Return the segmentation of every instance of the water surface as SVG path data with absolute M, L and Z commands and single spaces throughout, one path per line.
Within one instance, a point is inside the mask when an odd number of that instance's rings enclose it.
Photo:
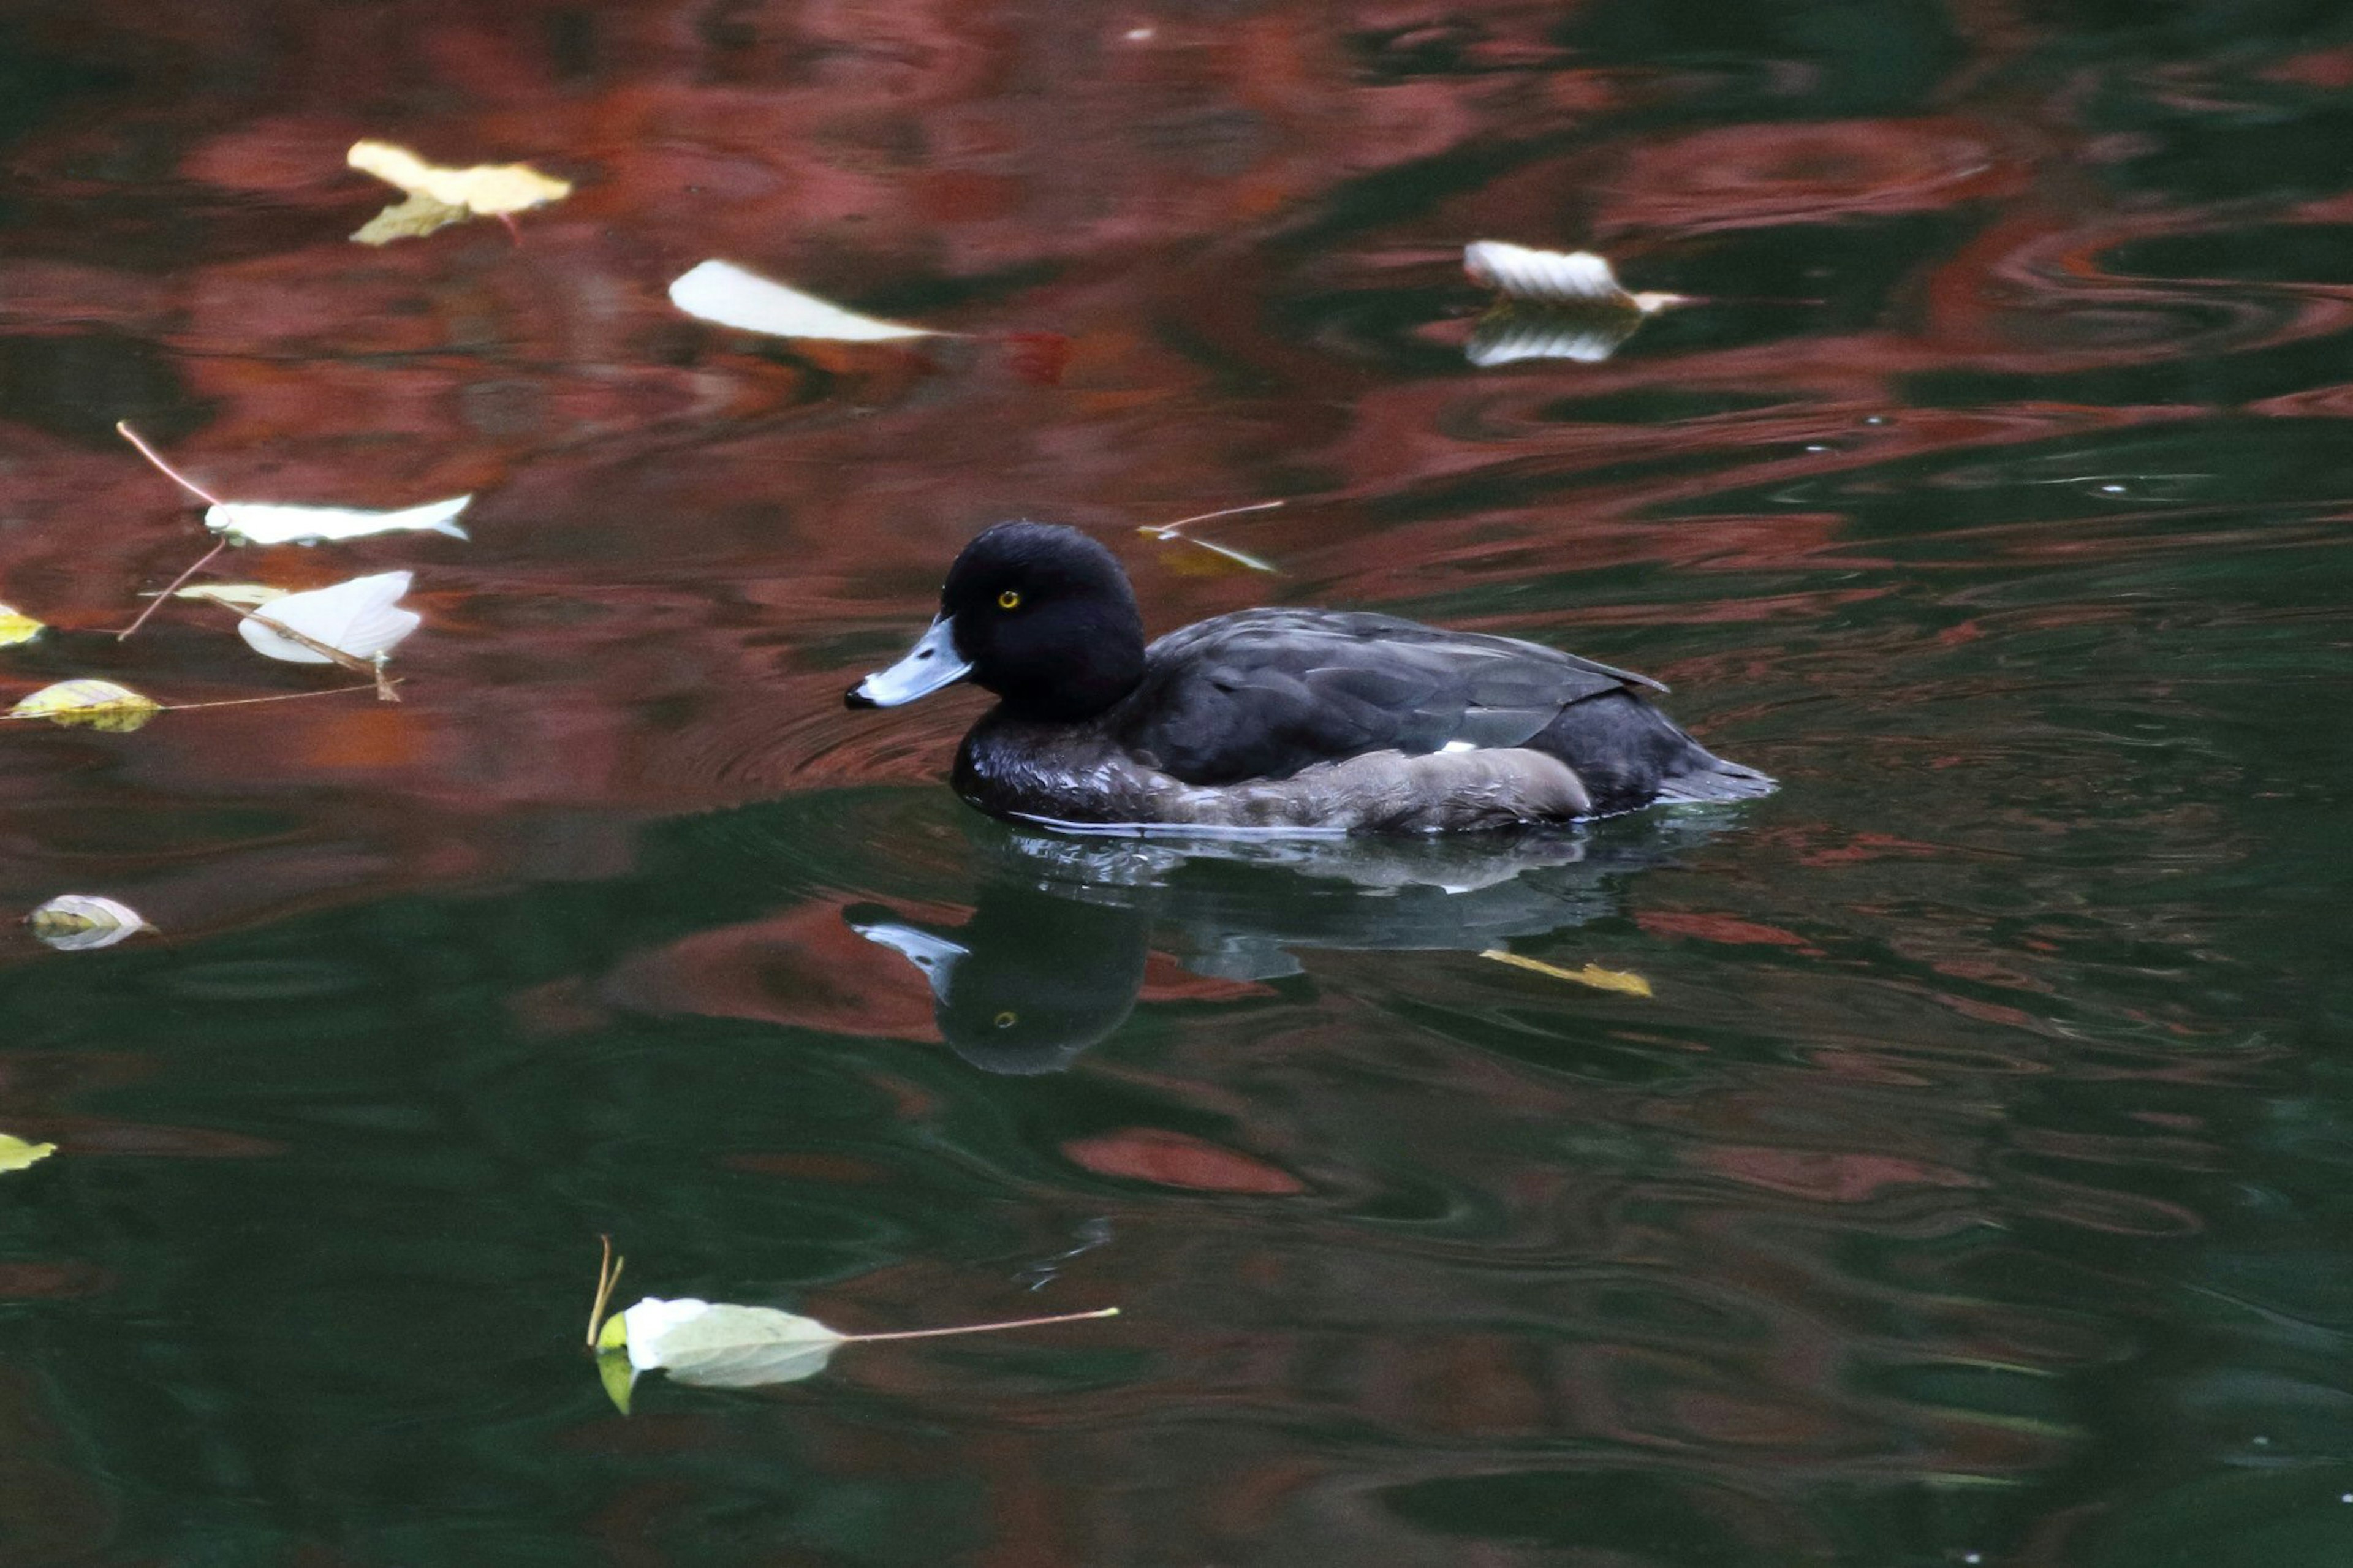
M 176 715 L 122 736 L 18 724 L 0 737 L 0 909 L 103 892 L 163 929 L 103 953 L 0 952 L 0 1129 L 60 1147 L 0 1188 L 0 1550 L 10 1563 L 376 1568 L 521 1564 L 1728 1568 L 1969 1563 L 2316 1568 L 2353 1554 L 2344 788 L 2353 641 L 2353 193 L 2345 170 L 2353 29 L 2327 5 L 132 5 L 105 0 L 0 17 L 0 595 L 59 629 L 0 657 L 7 691 L 101 675 L 178 702 L 304 689 L 323 678 L 257 662 L 215 613 L 174 606 L 126 645 L 103 635 L 204 547 L 195 513 L 111 433 L 127 416 L 225 495 L 393 506 L 475 489 L 474 536 L 240 553 L 230 574 L 301 586 L 409 567 L 427 626 L 400 651 L 401 704 L 352 697 Z M 940 781 L 977 696 L 849 715 L 839 693 L 914 635 L 960 542 L 1014 514 L 1094 528 L 1124 555 L 1155 630 L 1261 601 L 1358 606 L 1542 639 L 1659 676 L 1704 741 L 1785 781 L 1771 800 L 1482 846 L 1214 857 L 1011 832 L 966 813 Z M 871 1331 L 1120 1305 L 1121 1319 L 1006 1337 L 847 1348 L 814 1380 L 748 1394 L 643 1383 L 624 1419 L 577 1347 L 601 1232 L 630 1257 L 624 1291 L 785 1306 Z M 1472 366 L 1462 243 L 1602 249 L 1633 287 L 1701 295 L 1597 362 Z M 526 157 L 580 184 L 560 207 L 371 250 L 346 242 L 385 195 L 341 162 L 361 134 L 458 163 Z M 662 286 L 707 256 L 968 336 L 863 348 L 766 342 L 680 318 Z M 1286 508 L 1202 529 L 1282 568 L 1258 575 L 1135 527 L 1267 498 Z

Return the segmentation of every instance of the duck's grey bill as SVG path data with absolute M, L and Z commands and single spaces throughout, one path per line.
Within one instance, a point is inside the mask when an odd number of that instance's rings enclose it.
M 935 995 L 944 999 L 955 964 L 969 954 L 967 949 L 952 941 L 909 925 L 890 921 L 851 922 L 851 929 L 862 938 L 898 952 L 924 974 Z
M 937 618 L 905 657 L 886 669 L 871 674 L 847 694 L 847 705 L 855 708 L 885 708 L 911 702 L 967 676 L 972 665 L 956 655 L 951 617 Z

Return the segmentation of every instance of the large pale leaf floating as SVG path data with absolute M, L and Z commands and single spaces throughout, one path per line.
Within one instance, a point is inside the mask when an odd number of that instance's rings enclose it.
M 249 647 L 269 658 L 293 663 L 343 663 L 338 652 L 356 661 L 378 660 L 421 624 L 421 616 L 397 605 L 411 584 L 414 574 L 404 571 L 364 576 L 322 589 L 286 595 L 238 621 L 238 631 Z
M 96 895 L 67 894 L 49 900 L 26 915 L 26 924 L 35 937 L 58 951 L 90 951 L 111 946 L 137 933 L 154 929 L 137 911 L 116 900 Z
M 997 1331 L 1117 1316 L 1118 1308 L 950 1328 L 865 1334 L 844 1334 L 812 1318 L 771 1308 L 649 1298 L 605 1321 L 596 1342 L 600 1352 L 626 1351 L 633 1373 L 661 1370 L 676 1381 L 701 1387 L 742 1388 L 799 1381 L 822 1371 L 834 1351 L 844 1344 L 934 1338 Z
M 57 1145 L 50 1142 L 33 1142 L 7 1134 L 0 1134 L 0 1173 L 20 1171 L 55 1153 Z
M 206 512 L 205 526 L 237 545 L 310 544 L 349 540 L 396 531 L 432 531 L 462 540 L 470 537 L 455 520 L 474 499 L 468 494 L 404 509 L 390 510 L 274 503 L 221 502 Z
M 928 329 L 860 314 L 794 288 L 765 279 L 731 263 L 715 259 L 703 261 L 673 281 L 667 291 L 672 303 L 686 313 L 718 324 L 775 336 L 848 342 L 880 342 L 943 335 Z
M 288 595 L 292 590 L 260 584 L 229 583 L 200 584 L 177 590 L 170 596 L 193 602 L 210 603 L 235 609 L 253 609 Z
M 19 700 L 11 710 L 12 719 L 41 718 L 66 727 L 86 727 L 108 732 L 129 732 L 142 727 L 163 710 L 162 705 L 141 693 L 114 682 L 94 679 L 79 679 L 51 684 Z
M 635 1378 L 642 1372 L 660 1370 L 678 1382 L 702 1387 L 742 1388 L 799 1381 L 822 1370 L 836 1349 L 849 1343 L 939 1338 L 1110 1318 L 1119 1314 L 1115 1308 L 950 1328 L 847 1335 L 812 1318 L 776 1309 L 707 1302 L 699 1299 L 648 1299 L 607 1319 L 605 1312 L 625 1266 L 607 1237 L 585 1340 L 596 1354 L 601 1381 L 617 1407 L 627 1415 Z
M 512 215 L 563 199 L 573 190 L 570 183 L 519 163 L 458 168 L 432 164 L 406 148 L 381 141 L 363 140 L 348 150 L 348 163 L 406 192 L 406 199 L 384 210 L 350 237 L 361 243 L 379 246 L 398 238 L 422 236 L 470 217 L 485 216 L 511 219 Z
M 1497 241 L 1477 241 L 1465 247 L 1463 268 L 1472 280 L 1496 290 L 1501 299 L 1475 325 L 1464 353 L 1471 363 L 1482 368 L 1533 358 L 1556 358 L 1593 363 L 1609 359 L 1651 315 L 1689 300 L 1679 294 L 1626 290 L 1607 258 L 1589 251 L 1553 252 Z
M 46 628 L 44 623 L 5 604 L 0 604 L 0 647 L 14 646 L 29 641 Z

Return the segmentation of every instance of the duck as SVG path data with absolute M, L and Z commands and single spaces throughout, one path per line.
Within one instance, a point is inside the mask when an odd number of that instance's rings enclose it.
M 1352 834 L 1469 831 L 1573 822 L 1666 802 L 1727 802 L 1771 794 L 1775 779 L 1708 752 L 1649 700 L 1668 689 L 1655 679 L 1539 644 L 1358 611 L 1271 606 L 1213 616 L 1148 642 L 1128 575 L 1105 545 L 1071 527 L 1017 520 L 974 536 L 951 564 L 935 617 L 904 657 L 847 691 L 850 709 L 895 708 L 966 680 L 998 699 L 963 738 L 950 780 L 967 804 L 997 818 L 1082 831 Z

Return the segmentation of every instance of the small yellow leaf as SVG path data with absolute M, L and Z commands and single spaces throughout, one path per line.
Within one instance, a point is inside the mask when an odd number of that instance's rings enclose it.
M 56 1144 L 48 1142 L 33 1143 L 7 1134 L 0 1134 L 0 1173 L 22 1170 L 56 1152 Z
M 1483 951 L 1479 956 L 1518 968 L 1599 990 L 1645 997 L 1652 995 L 1651 983 L 1636 973 L 1607 970 L 1590 963 L 1574 971 L 1501 950 Z
M 15 646 L 30 640 L 46 628 L 43 623 L 5 605 L 0 605 L 0 647 Z
M 364 243 L 383 244 L 393 238 L 427 233 L 469 216 L 500 217 L 562 199 L 571 194 L 572 184 L 521 163 L 456 168 L 430 164 L 405 147 L 369 139 L 353 144 L 346 157 L 350 165 L 378 177 L 407 193 L 409 198 L 385 210 L 352 237 Z
M 85 726 L 109 732 L 130 732 L 145 725 L 163 709 L 153 700 L 113 682 L 90 678 L 57 683 L 32 693 L 14 706 L 11 718 L 45 718 L 62 726 Z

